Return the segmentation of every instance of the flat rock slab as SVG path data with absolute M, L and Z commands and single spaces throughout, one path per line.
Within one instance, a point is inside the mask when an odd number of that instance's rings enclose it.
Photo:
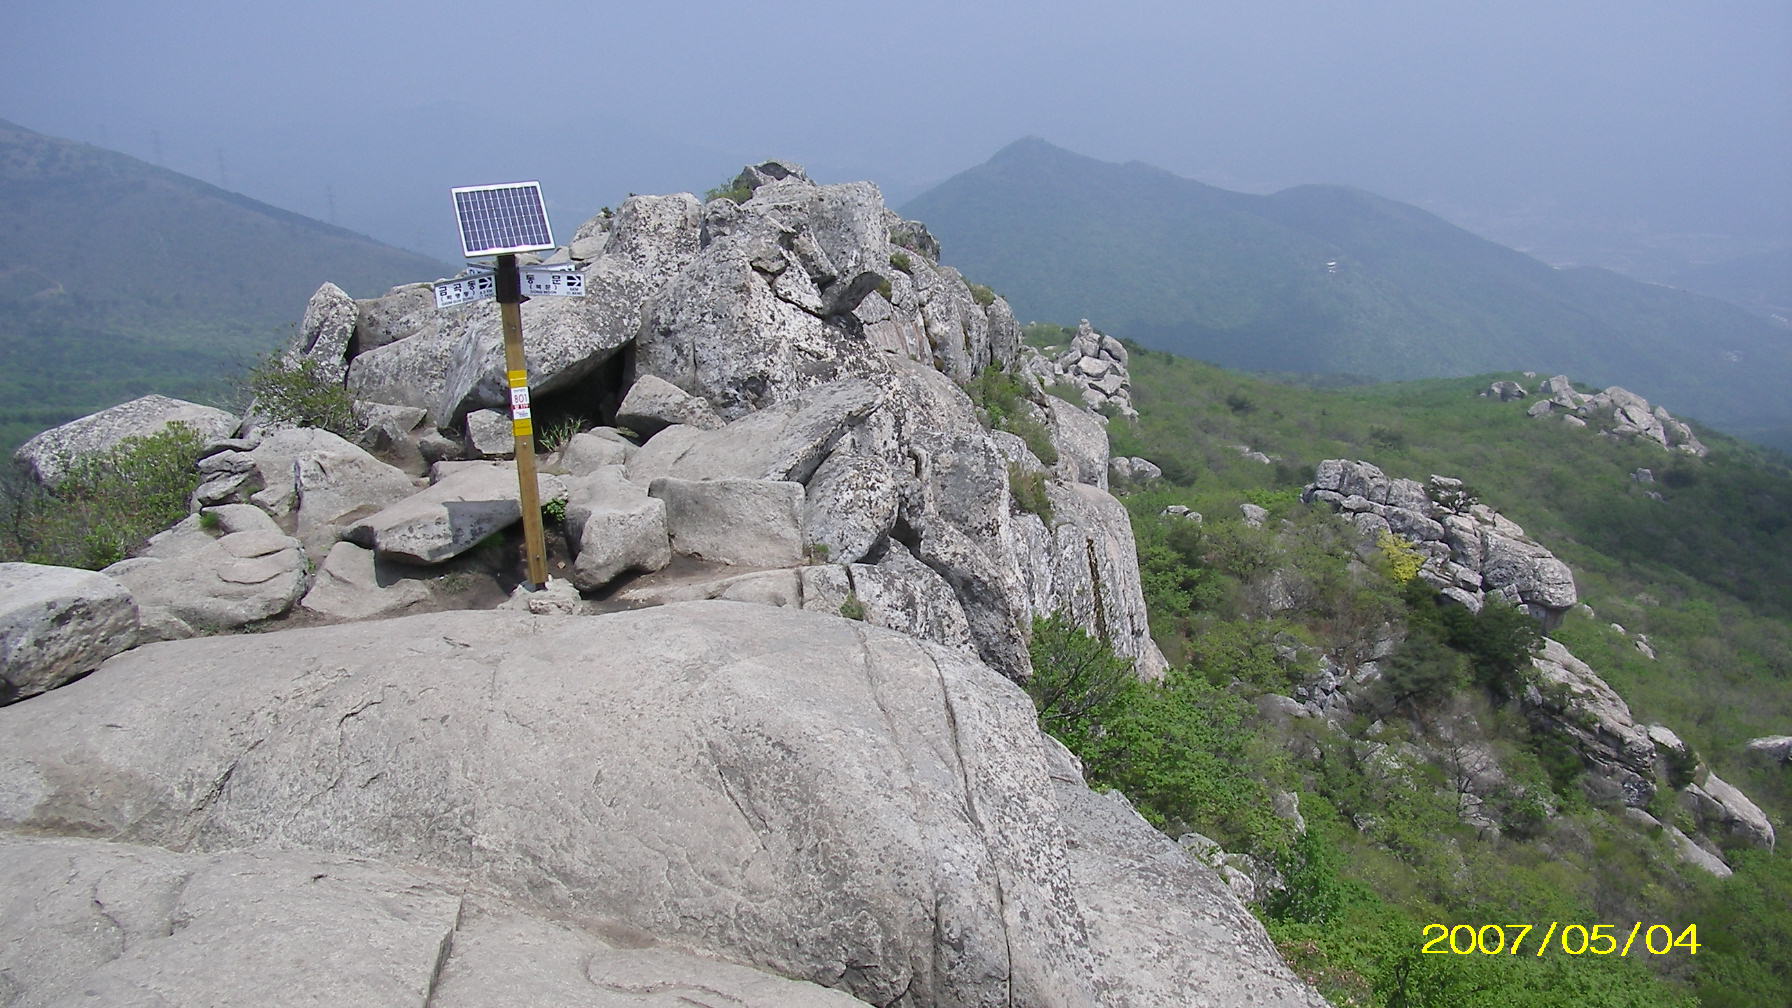
M 1097 995 L 1117 970 L 1152 969 L 1134 988 L 1150 993 L 1212 972 L 1207 950 L 1172 941 L 1122 955 L 1129 935 L 1091 942 L 1091 907 L 1112 899 L 1146 922 L 1224 903 L 1224 892 L 1186 889 L 1186 876 L 1169 870 L 1136 885 L 1102 881 L 1142 857 L 1179 858 L 1176 845 L 1139 824 L 1123 857 L 1070 853 L 1079 831 L 1052 790 L 1050 764 L 1025 694 L 967 654 L 835 617 L 731 602 L 698 602 L 602 616 L 544 617 L 505 612 L 462 612 L 143 647 L 113 658 L 96 674 L 0 716 L 0 831 L 65 832 L 202 851 L 276 845 L 291 851 L 344 850 L 453 876 L 535 915 L 611 922 L 610 931 L 695 949 L 879 1003 L 1142 1007 L 1182 1001 Z M 1201 987 L 1208 1005 L 1310 1004 L 1283 992 L 1292 982 L 1248 912 L 1233 902 L 1212 926 L 1234 931 L 1224 976 Z M 436 934 L 426 886 L 418 890 L 417 928 Z M 626 961 L 603 958 L 606 977 L 621 978 Z M 203 969 L 243 970 L 220 955 Z
M 348 527 L 342 538 L 385 556 L 416 563 L 437 564 L 458 556 L 492 534 L 520 521 L 519 490 L 514 464 L 492 462 L 438 463 L 439 482 Z M 565 496 L 565 486 L 556 475 L 538 474 L 539 497 L 544 503 Z
M 50 690 L 97 667 L 102 661 L 135 644 L 138 626 L 137 606 L 125 585 L 95 571 L 27 563 L 0 563 L 0 703 L 8 703 Z
M 458 879 L 338 854 L 267 849 L 211 853 L 178 853 L 156 847 L 90 839 L 0 836 L 0 971 L 9 1005 L 90 1003 L 115 1005 L 262 1006 L 269 1008 L 537 1008 L 546 1004 L 603 1008 L 687 1008 L 692 1004 L 750 1008 L 850 1008 L 863 1003 L 836 991 L 670 950 L 619 948 L 588 933 L 527 914 L 488 897 L 466 897 Z

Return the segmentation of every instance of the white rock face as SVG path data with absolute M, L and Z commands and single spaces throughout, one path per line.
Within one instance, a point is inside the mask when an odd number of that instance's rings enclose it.
M 87 839 L 0 836 L 0 907 L 8 940 L 0 949 L 0 970 L 17 1005 L 61 1004 L 73 999 L 124 1004 L 233 1005 L 288 1006 L 354 1005 L 369 1008 L 529 1008 L 549 1004 L 676 1008 L 710 996 L 743 1008 L 846 1008 L 863 1003 L 839 992 L 665 949 L 629 949 L 464 890 L 442 875 L 340 854 L 270 850 L 184 854 L 144 845 Z
M 156 434 L 175 422 L 185 424 L 197 431 L 203 440 L 228 438 L 241 422 L 234 415 L 218 409 L 160 395 L 148 395 L 57 426 L 31 437 L 15 453 L 15 459 L 33 479 L 46 486 L 55 486 L 78 459 L 104 453 L 128 438 Z
M 137 635 L 137 608 L 124 584 L 94 571 L 26 563 L 0 563 L 0 703 L 9 703 L 42 693 L 96 668 L 105 659 L 135 644 Z
M 206 957 L 186 984 L 249 983 L 227 952 L 259 933 L 241 914 L 255 906 L 294 931 L 298 949 L 330 939 L 339 951 L 325 962 L 382 964 L 367 977 L 346 970 L 329 983 L 406 985 L 428 979 L 448 947 L 443 987 L 475 1002 L 500 981 L 474 982 L 476 963 L 543 962 L 518 982 L 518 996 L 578 980 L 563 964 L 593 949 L 592 977 L 625 975 L 597 934 L 639 934 L 880 1004 L 1159 1005 L 1169 1003 L 1320 1005 L 1270 952 L 1265 934 L 1214 878 L 1134 817 L 1068 779 L 1056 782 L 1023 693 L 965 654 L 829 615 L 705 601 L 591 618 L 462 611 L 300 631 L 187 641 L 124 653 L 88 679 L 0 714 L 0 830 L 110 838 L 100 854 L 148 864 L 113 874 L 115 889 L 21 856 L 1 859 L 20 878 L 0 891 L 33 911 L 0 916 L 0 956 L 54 933 L 40 921 L 88 918 L 116 900 L 138 952 L 106 966 L 86 944 L 62 942 L 69 959 L 29 972 L 32 989 L 118 968 L 122 985 Z M 194 935 L 168 934 L 166 893 L 183 877 Z M 489 900 L 513 905 L 522 923 L 490 932 Z M 481 893 L 460 925 L 450 893 Z M 100 723 L 131 726 L 129 731 L 72 730 Z M 165 845 L 204 853 L 135 852 Z M 385 1003 L 344 993 L 336 1003 Z

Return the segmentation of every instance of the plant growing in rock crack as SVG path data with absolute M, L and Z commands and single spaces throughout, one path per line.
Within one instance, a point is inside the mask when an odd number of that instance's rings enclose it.
M 840 615 L 849 619 L 863 621 L 866 617 L 866 610 L 863 603 L 854 592 L 849 591 L 839 609 Z
M 913 269 L 913 262 L 905 252 L 892 252 L 889 258 L 889 263 L 892 267 L 905 273 L 912 273 Z
M 538 451 L 545 452 L 558 451 L 585 427 L 587 421 L 583 416 L 569 415 L 550 422 L 535 437 L 535 446 Z
M 1014 504 L 1022 510 L 1036 515 L 1050 528 L 1054 518 L 1054 512 L 1047 489 L 1047 476 L 1041 472 L 1028 472 L 1018 463 L 1009 463 L 1008 472 L 1009 487 Z

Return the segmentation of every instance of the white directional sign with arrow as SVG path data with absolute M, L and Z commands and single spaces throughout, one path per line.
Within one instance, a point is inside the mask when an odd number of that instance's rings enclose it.
M 581 297 L 585 295 L 584 277 L 572 263 L 520 267 L 518 271 L 522 281 L 522 293 L 528 296 L 562 296 Z M 494 297 L 496 292 L 494 273 L 490 267 L 470 266 L 462 276 L 434 282 L 436 308 L 444 308 Z

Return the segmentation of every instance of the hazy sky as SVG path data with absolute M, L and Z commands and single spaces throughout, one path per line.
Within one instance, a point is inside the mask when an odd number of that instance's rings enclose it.
M 1104 160 L 1141 160 L 1221 186 L 1261 191 L 1304 182 L 1344 182 L 1424 205 L 1478 231 L 1561 258 L 1619 257 L 1655 245 L 1712 256 L 1792 244 L 1792 4 L 1784 0 L 1549 0 L 1349 2 L 963 4 L 938 2 L 632 3 L 105 2 L 11 4 L 0 15 L 0 119 L 135 154 L 289 208 L 442 256 L 453 248 L 447 186 L 541 177 L 563 230 L 627 193 L 710 187 L 752 158 L 793 157 L 823 181 L 871 177 L 898 201 L 1029 134 Z

